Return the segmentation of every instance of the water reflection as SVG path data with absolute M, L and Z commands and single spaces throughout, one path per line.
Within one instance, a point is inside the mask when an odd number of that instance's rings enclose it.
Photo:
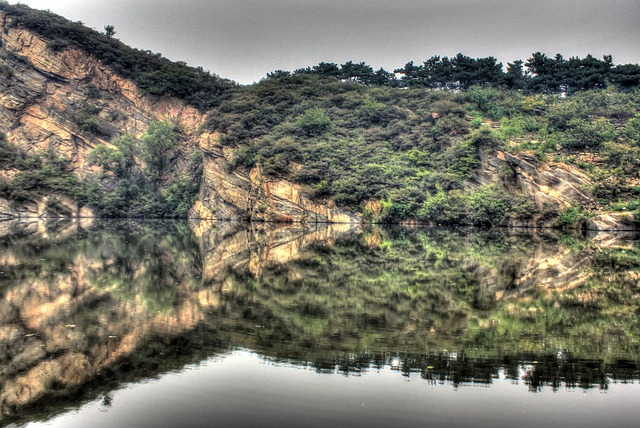
M 238 348 L 250 349 L 272 362 L 310 367 L 319 372 L 352 376 L 387 368 L 406 377 L 415 375 L 436 385 L 492 384 L 501 377 L 524 384 L 531 391 L 577 387 L 607 389 L 613 383 L 639 380 L 640 249 L 637 241 L 598 237 L 591 239 L 551 234 L 515 234 L 503 231 L 379 229 L 338 225 L 309 228 L 265 225 L 119 221 L 97 221 L 90 225 L 75 222 L 41 223 L 0 223 L 0 404 L 3 423 L 47 418 L 78 402 L 100 396 L 109 404 L 111 391 L 122 385 L 176 370 Z

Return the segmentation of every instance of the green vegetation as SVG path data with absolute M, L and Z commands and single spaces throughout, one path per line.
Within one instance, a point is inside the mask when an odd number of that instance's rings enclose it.
M 107 139 L 111 138 L 116 132 L 115 127 L 99 116 L 102 108 L 85 101 L 72 116 L 72 120 L 78 127 L 80 131 L 91 136 Z M 99 93 L 96 87 L 89 87 L 89 98 L 97 98 Z
M 101 167 L 104 173 L 102 179 L 112 183 L 100 186 L 94 181 L 92 185 L 89 204 L 97 208 L 101 215 L 112 217 L 186 217 L 193 204 L 200 182 L 202 171 L 201 152 L 195 152 L 185 168 L 169 168 L 176 163 L 178 129 L 168 122 L 152 122 L 147 131 L 138 142 L 133 136 L 125 134 L 114 139 L 111 146 L 100 145 L 89 154 L 89 161 Z M 136 159 L 144 161 L 144 167 L 138 166 Z
M 418 65 L 411 62 L 391 73 L 362 63 L 323 63 L 291 72 L 277 70 L 255 85 L 242 87 L 181 63 L 173 63 L 155 54 L 131 49 L 115 39 L 115 28 L 109 24 L 101 34 L 48 12 L 0 2 L 0 8 L 10 16 L 12 25 L 26 27 L 49 39 L 49 49 L 82 48 L 124 77 L 131 78 L 147 95 L 178 96 L 208 113 L 203 129 L 220 133 L 222 143 L 232 149 L 231 170 L 258 167 L 268 176 L 287 179 L 302 185 L 312 198 L 333 200 L 340 208 L 363 213 L 371 221 L 396 222 L 405 220 L 452 224 L 496 225 L 539 215 L 563 227 L 577 227 L 597 209 L 615 209 L 636 200 L 640 191 L 640 65 L 615 65 L 611 56 L 578 58 L 550 57 L 537 51 L 527 59 L 508 63 L 505 71 L 494 57 L 472 58 L 459 54 L 451 58 L 435 56 Z M 105 215 L 185 216 L 199 181 L 199 154 L 188 166 L 170 134 L 169 125 L 154 124 L 140 143 L 120 134 L 112 122 L 118 111 L 105 118 L 100 115 L 100 92 L 95 86 L 87 85 L 87 101 L 73 109 L 71 118 L 81 133 L 110 142 L 110 146 L 98 148 L 91 158 L 107 174 L 101 182 L 91 181 L 66 188 L 42 178 L 45 190 L 56 187 Z M 546 164 L 572 164 L 582 169 L 596 184 L 583 192 L 595 196 L 598 202 L 568 209 L 540 208 L 520 197 L 514 171 L 503 171 L 489 183 L 476 176 L 483 156 L 498 150 L 518 154 L 544 168 Z M 3 186 L 3 194 L 34 188 L 33 179 Z M 11 70 L 3 66 L 0 74 L 10 76 Z M 45 161 L 34 161 L 38 172 Z M 25 172 L 29 169 L 16 164 L 14 168 Z M 180 158 L 181 168 L 173 168 Z M 25 197 L 17 192 L 13 199 Z
M 247 168 L 259 165 L 267 175 L 286 178 L 308 186 L 311 196 L 331 199 L 340 206 L 365 213 L 370 220 L 395 222 L 410 219 L 437 223 L 502 224 L 509 218 L 525 219 L 537 213 L 532 201 L 525 201 L 517 192 L 505 190 L 512 174 L 505 170 L 502 184 L 469 189 L 468 183 L 479 166 L 481 153 L 498 149 L 518 154 L 532 154 L 540 165 L 550 161 L 572 163 L 584 169 L 597 185 L 593 190 L 605 209 L 612 201 L 632 198 L 640 165 L 639 119 L 640 91 L 624 92 L 611 88 L 578 92 L 570 97 L 547 94 L 532 94 L 489 87 L 473 86 L 460 93 L 409 88 L 374 87 L 355 82 L 341 82 L 332 77 L 319 77 L 310 72 L 270 77 L 254 85 L 238 89 L 233 96 L 211 111 L 205 127 L 222 133 L 224 144 L 236 148 L 232 168 Z M 585 214 L 570 220 L 565 214 L 558 224 L 563 227 L 577 227 L 593 207 L 577 207 Z M 379 200 L 382 206 L 381 213 L 373 213 L 364 208 L 369 199 Z M 553 216 L 559 213 L 538 213 Z
M 205 127 L 222 132 L 224 144 L 237 147 L 233 167 L 251 167 L 260 164 L 267 175 L 291 178 L 298 183 L 308 185 L 315 197 L 329 197 L 339 205 L 358 210 L 369 199 L 383 200 L 385 208 L 378 220 L 397 221 L 415 216 L 429 193 L 435 193 L 438 187 L 447 191 L 462 189 L 463 183 L 479 165 L 478 152 L 480 148 L 493 149 L 501 144 L 490 129 L 473 130 L 469 124 L 470 118 L 464 95 L 445 92 L 426 92 L 418 89 L 399 91 L 393 88 L 368 88 L 358 83 L 345 83 L 309 75 L 301 75 L 268 79 L 252 86 L 243 88 L 211 112 Z
M 558 226 L 562 228 L 576 228 L 581 225 L 583 221 L 588 217 L 581 206 L 573 206 L 568 208 L 559 214 L 557 221 Z
M 458 90 L 467 90 L 475 86 L 491 86 L 522 91 L 526 93 L 571 94 L 581 91 L 604 88 L 610 84 L 621 90 L 637 89 L 640 85 L 640 64 L 614 65 L 611 55 L 606 55 L 600 60 L 588 54 L 585 58 L 573 57 L 566 59 L 560 54 L 550 57 L 540 52 L 534 52 L 527 61 L 517 60 L 506 64 L 506 72 L 495 57 L 473 58 L 460 53 L 453 57 L 434 56 L 420 64 L 409 62 L 403 67 L 395 69 L 394 72 L 401 75 L 399 80 L 394 74 L 382 69 L 376 71 L 370 66 L 363 62 L 357 64 L 349 61 L 341 65 L 323 62 L 315 66 L 300 69 L 290 72 L 281 70 L 268 74 L 267 78 L 276 78 L 305 75 L 313 75 L 321 77 L 361 83 L 369 86 L 418 87 L 433 89 Z
M 13 171 L 8 177 L 0 177 L 0 197 L 18 201 L 29 201 L 35 197 L 52 193 L 65 195 L 82 202 L 86 185 L 80 181 L 74 173 L 68 160 L 58 156 L 55 150 L 49 150 L 45 152 L 29 153 L 7 141 L 4 135 L 0 135 L 0 168 Z
M 0 10 L 5 11 L 12 20 L 12 25 L 28 28 L 49 40 L 49 49 L 59 51 L 69 48 L 78 48 L 94 56 L 122 77 L 132 79 L 144 93 L 159 96 L 176 96 L 182 98 L 188 103 L 200 109 L 206 109 L 215 105 L 234 84 L 230 80 L 223 79 L 200 68 L 192 68 L 181 62 L 172 62 L 158 54 L 131 48 L 113 37 L 115 33 L 113 26 L 106 25 L 104 34 L 86 27 L 81 23 L 72 22 L 48 11 L 38 11 L 21 4 L 12 5 L 0 1 Z
M 177 167 L 177 149 L 178 129 L 166 122 L 152 122 L 140 142 L 128 133 L 114 139 L 110 145 L 98 145 L 89 155 L 89 162 L 100 167 L 103 172 L 101 176 L 91 176 L 81 181 L 74 173 L 69 161 L 57 155 L 55 150 L 28 153 L 6 141 L 3 135 L 0 139 L 0 168 L 13 171 L 8 178 L 0 178 L 0 196 L 13 201 L 29 201 L 39 196 L 52 195 L 63 195 L 95 209 L 98 215 L 109 217 L 186 217 L 193 204 L 198 191 L 202 172 L 202 154 L 196 151 L 181 167 Z

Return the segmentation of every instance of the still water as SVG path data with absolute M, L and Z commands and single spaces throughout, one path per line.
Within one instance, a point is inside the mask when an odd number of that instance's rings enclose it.
M 0 426 L 100 427 L 315 426 L 494 426 L 637 426 L 640 411 L 640 241 L 620 235 L 582 236 L 504 231 L 363 228 L 344 225 L 314 227 L 166 222 L 96 221 L 84 223 L 0 223 Z

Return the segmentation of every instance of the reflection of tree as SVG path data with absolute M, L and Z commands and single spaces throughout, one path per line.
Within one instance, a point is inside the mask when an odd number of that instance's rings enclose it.
M 634 245 L 603 247 L 574 237 L 514 236 L 507 233 L 443 230 L 370 229 L 363 232 L 350 231 L 350 226 L 305 228 L 262 225 L 222 225 L 190 229 L 174 222 L 105 222 L 86 229 L 77 226 L 58 240 L 51 229 L 43 229 L 47 237 L 40 239 L 18 236 L 4 242 L 0 280 L 0 406 L 4 415 L 18 412 L 51 396 L 67 397 L 84 391 L 99 397 L 124 382 L 164 373 L 241 345 L 270 359 L 314 366 L 321 372 L 357 375 L 374 368 L 389 367 L 404 375 L 417 374 L 426 380 L 455 386 L 471 383 L 491 384 L 499 376 L 525 383 L 533 392 L 546 387 L 606 387 L 610 381 L 640 379 L 637 332 L 639 249 Z
M 191 290 L 199 273 L 201 264 L 199 254 L 188 230 L 184 227 L 167 226 L 159 222 L 145 230 L 123 229 L 101 234 L 100 242 L 91 241 L 92 249 L 84 249 L 89 253 L 95 250 L 100 256 L 100 265 L 93 268 L 89 276 L 91 282 L 96 288 L 126 300 L 141 299 L 150 312 L 162 312 L 172 310 L 180 297 L 180 291 Z
M 614 371 L 622 356 L 638 361 L 639 350 L 634 333 L 638 321 L 633 315 L 621 320 L 605 309 L 628 307 L 628 314 L 635 313 L 637 292 L 623 286 L 617 293 L 592 265 L 596 250 L 593 244 L 575 237 L 531 236 L 512 236 L 508 234 L 465 231 L 437 231 L 375 230 L 361 234 L 346 235 L 331 244 L 316 242 L 299 249 L 289 261 L 262 258 L 258 270 L 254 265 L 238 263 L 225 269 L 222 308 L 226 317 L 219 321 L 226 331 L 245 331 L 250 335 L 242 338 L 244 345 L 276 358 L 311 361 L 321 370 L 343 365 L 345 355 L 365 355 L 362 365 L 356 360 L 345 365 L 347 371 L 364 368 L 376 362 L 367 355 L 398 351 L 457 349 L 477 371 L 480 360 L 488 358 L 493 365 L 491 375 L 476 377 L 455 371 L 445 377 L 455 383 L 457 379 L 491 379 L 501 367 L 513 378 L 526 377 L 535 386 L 536 380 L 523 365 L 530 360 L 554 359 L 556 354 L 568 350 L 576 361 L 593 358 L 600 370 Z M 598 374 L 540 376 L 540 385 L 554 385 L 560 382 L 570 386 L 603 385 Z M 600 300 L 596 306 L 575 302 L 591 289 L 599 290 Z M 551 371 L 567 370 L 563 364 L 550 364 Z M 616 336 L 611 328 L 615 323 L 624 334 Z M 625 283 L 622 277 L 614 279 L 614 284 Z

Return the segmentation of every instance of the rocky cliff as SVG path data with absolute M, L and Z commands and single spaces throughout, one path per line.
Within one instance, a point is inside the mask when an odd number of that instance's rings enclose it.
M 257 168 L 249 172 L 229 172 L 228 160 L 213 134 L 198 134 L 205 115 L 177 98 L 145 96 L 133 81 L 121 77 L 90 55 L 76 48 L 68 48 L 58 52 L 52 49 L 48 41 L 32 31 L 11 25 L 11 18 L 0 12 L 1 33 L 0 67 L 9 72 L 0 82 L 0 133 L 5 134 L 8 142 L 23 148 L 28 152 L 53 150 L 70 161 L 75 173 L 81 178 L 97 173 L 97 169 L 88 163 L 87 154 L 99 144 L 106 144 L 117 135 L 130 134 L 140 138 L 152 120 L 170 121 L 178 125 L 182 132 L 177 163 L 178 169 L 194 150 L 202 150 L 204 154 L 204 177 L 198 199 L 192 211 L 192 216 L 219 219 L 243 219 L 296 222 L 354 222 L 359 219 L 340 210 L 328 203 L 310 201 L 301 187 L 284 180 L 268 180 Z M 51 216 L 47 197 L 26 202 L 0 200 L 0 217 Z M 96 131 L 79 123 L 88 115 L 102 127 Z M 92 212 L 77 206 L 69 211 L 75 215 L 91 216 Z M 10 177 L 14 172 L 10 168 L 0 172 L 2 176 Z
M 278 177 L 265 173 L 258 162 L 248 169 L 234 167 L 237 154 L 249 141 L 222 144 L 223 135 L 205 126 L 207 112 L 197 109 L 178 97 L 149 95 L 138 87 L 134 81 L 123 77 L 87 51 L 70 44 L 62 48 L 33 31 L 13 24 L 13 18 L 0 10 L 0 137 L 29 153 L 53 152 L 68 161 L 74 174 L 81 180 L 98 177 L 102 187 L 109 190 L 114 187 L 113 176 L 102 172 L 88 161 L 88 154 L 99 145 L 110 146 L 114 138 L 128 134 L 140 139 L 153 121 L 169 121 L 179 129 L 177 153 L 171 160 L 172 168 L 187 173 L 187 165 L 195 152 L 201 152 L 203 172 L 195 202 L 189 213 L 190 217 L 220 220 L 241 220 L 314 223 L 322 222 L 355 223 L 363 221 L 362 215 L 340 208 L 332 200 L 312 198 L 313 186 L 294 183 L 286 173 Z M 576 205 L 594 211 L 597 205 L 592 193 L 594 185 L 583 171 L 569 164 L 549 162 L 539 163 L 533 155 L 484 150 L 479 150 L 480 166 L 465 185 L 469 191 L 486 184 L 496 184 L 507 193 L 534 201 L 535 211 L 525 218 L 509 217 L 510 226 L 540 227 L 553 225 L 558 214 Z M 50 192 L 29 198 L 0 199 L 0 218 L 60 216 L 86 217 L 95 215 L 91 208 L 62 193 Z M 599 213 L 585 225 L 596 230 L 624 230 L 638 228 L 632 217 Z M 17 173 L 15 167 L 0 164 L 0 178 L 9 179 Z M 380 200 L 370 199 L 364 209 L 380 215 Z M 292 163 L 292 173 L 305 167 Z
M 144 132 L 151 120 L 169 120 L 178 122 L 184 131 L 186 145 L 193 137 L 202 120 L 202 114 L 177 99 L 144 97 L 132 81 L 121 78 L 90 55 L 75 48 L 68 48 L 56 53 L 48 45 L 48 41 L 33 32 L 10 25 L 10 19 L 0 12 L 2 55 L 1 64 L 12 72 L 0 84 L 0 132 L 5 133 L 9 141 L 32 150 L 53 148 L 71 160 L 79 175 L 86 174 L 90 169 L 86 161 L 88 152 L 98 144 L 107 143 L 112 136 L 128 133 L 138 136 Z M 82 112 L 88 102 L 98 108 L 97 117 L 106 123 L 106 135 L 97 135 L 80 127 L 74 117 Z
M 307 196 L 310 192 L 302 186 L 285 180 L 265 177 L 259 165 L 248 171 L 236 170 L 231 172 L 230 163 L 234 157 L 233 149 L 222 147 L 217 134 L 205 133 L 200 136 L 200 147 L 204 154 L 204 175 L 199 197 L 193 211 L 195 217 L 222 219 L 242 219 L 263 221 L 316 223 L 320 222 L 351 223 L 359 222 L 361 217 L 339 209 L 331 202 L 321 202 L 313 201 Z
M 595 207 L 595 200 L 591 192 L 593 184 L 584 172 L 573 166 L 561 163 L 551 163 L 539 164 L 536 160 L 535 156 L 526 154 L 518 156 L 501 151 L 487 152 L 481 149 L 479 155 L 481 162 L 481 166 L 471 179 L 471 185 L 496 183 L 514 194 L 521 194 L 535 202 L 535 212 L 529 220 L 511 219 L 509 226 L 526 226 L 530 227 L 545 226 L 550 214 L 557 213 L 575 205 Z

